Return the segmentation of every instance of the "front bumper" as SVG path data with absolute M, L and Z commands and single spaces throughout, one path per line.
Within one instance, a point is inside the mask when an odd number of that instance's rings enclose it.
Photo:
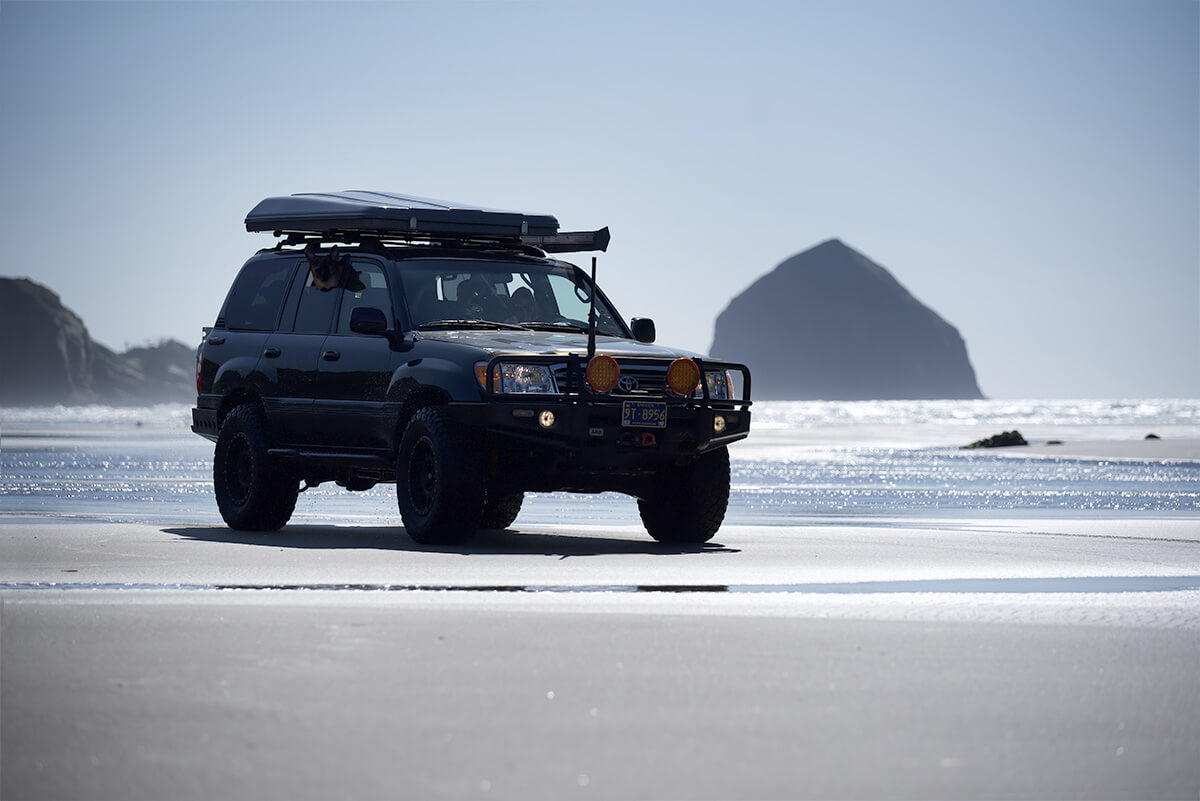
M 485 374 L 486 402 L 450 404 L 454 412 L 464 424 L 485 428 L 489 433 L 554 451 L 564 451 L 581 466 L 601 465 L 670 460 L 693 457 L 747 437 L 750 425 L 750 371 L 745 365 L 695 359 L 702 375 L 706 369 L 741 373 L 741 398 L 713 399 L 704 380 L 697 396 L 681 397 L 664 392 L 629 395 L 593 392 L 585 383 L 583 358 L 577 355 L 559 356 L 502 355 L 491 358 Z M 504 364 L 546 364 L 557 370 L 560 391 L 552 395 L 510 394 L 495 391 L 497 370 Z M 653 428 L 624 425 L 621 413 L 626 402 L 662 404 L 666 412 L 666 426 Z M 639 370 L 659 368 L 665 373 L 669 360 L 638 357 L 618 357 L 620 367 Z M 553 424 L 545 425 L 546 411 L 553 416 Z
M 751 417 L 749 409 L 707 407 L 687 404 L 667 404 L 667 424 L 659 429 L 622 426 L 622 400 L 569 402 L 525 398 L 484 404 L 452 403 L 449 408 L 458 422 L 471 427 L 484 429 L 489 433 L 539 447 L 568 451 L 585 462 L 627 459 L 671 459 L 698 455 L 745 438 L 749 432 Z M 545 411 L 553 415 L 553 423 L 548 426 L 543 424 Z

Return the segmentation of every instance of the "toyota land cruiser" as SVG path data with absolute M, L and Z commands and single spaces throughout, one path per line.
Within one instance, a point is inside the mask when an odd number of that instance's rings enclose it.
M 268 197 L 246 216 L 246 230 L 273 232 L 280 240 L 244 264 L 198 350 L 193 431 L 215 442 L 214 489 L 221 516 L 234 529 L 275 530 L 289 521 L 301 487 L 332 481 L 353 492 L 394 481 L 404 530 L 419 543 L 459 543 L 480 529 L 502 529 L 514 522 L 526 492 L 621 492 L 635 497 L 648 534 L 662 542 L 699 543 L 711 539 L 723 521 L 731 483 L 727 445 L 748 436 L 750 421 L 750 374 L 745 365 L 715 361 L 653 344 L 656 330 L 650 318 L 624 320 L 596 285 L 592 274 L 548 254 L 607 249 L 608 230 L 560 234 L 557 219 L 368 191 Z

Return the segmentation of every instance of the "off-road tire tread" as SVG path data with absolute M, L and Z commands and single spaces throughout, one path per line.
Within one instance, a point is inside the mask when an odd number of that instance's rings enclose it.
M 214 487 L 219 509 L 227 525 L 235 530 L 268 531 L 278 530 L 286 524 L 294 511 L 299 491 L 299 479 L 280 465 L 268 453 L 268 440 L 263 412 L 259 406 L 251 404 L 241 404 L 232 409 L 223 422 L 214 456 Z M 240 427 L 250 442 L 255 474 L 261 479 L 258 486 L 254 487 L 246 504 L 240 507 L 227 495 L 224 478 L 221 474 L 224 450 L 228 445 L 222 446 L 221 438 L 227 426 L 232 430 Z
M 727 448 L 722 447 L 703 455 L 687 467 L 665 476 L 660 480 L 652 498 L 638 500 L 639 514 L 650 536 L 662 543 L 698 544 L 710 541 L 722 524 L 728 505 L 730 481 L 730 468 Z
M 523 503 L 524 493 L 520 492 L 499 494 L 489 493 L 482 517 L 480 528 L 487 530 L 502 530 L 507 528 L 514 522 L 520 511 Z

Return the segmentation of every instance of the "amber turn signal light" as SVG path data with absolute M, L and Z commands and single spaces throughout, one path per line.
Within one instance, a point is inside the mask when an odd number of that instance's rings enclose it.
M 620 374 L 620 369 L 616 361 L 611 357 L 603 354 L 599 354 L 592 358 L 588 364 L 585 374 L 585 379 L 589 387 L 597 393 L 607 393 L 616 387 Z
M 475 373 L 477 381 L 480 387 L 486 389 L 487 362 L 479 362 L 475 364 Z M 496 393 L 501 392 L 502 386 L 501 374 L 499 369 L 493 372 L 492 391 Z
M 689 358 L 682 357 L 675 360 L 669 367 L 667 373 L 667 385 L 674 394 L 681 396 L 689 396 L 695 391 L 699 384 L 700 378 L 700 370 L 694 361 Z

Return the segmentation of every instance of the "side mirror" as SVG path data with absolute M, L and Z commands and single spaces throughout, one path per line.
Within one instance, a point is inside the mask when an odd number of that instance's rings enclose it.
M 654 343 L 656 336 L 656 330 L 654 321 L 650 318 L 631 318 L 631 329 L 634 337 L 637 341 L 645 343 Z
M 364 307 L 355 307 L 351 312 L 350 323 L 350 330 L 354 333 L 368 335 L 387 335 L 388 325 L 387 319 L 383 311 L 375 307 Z

